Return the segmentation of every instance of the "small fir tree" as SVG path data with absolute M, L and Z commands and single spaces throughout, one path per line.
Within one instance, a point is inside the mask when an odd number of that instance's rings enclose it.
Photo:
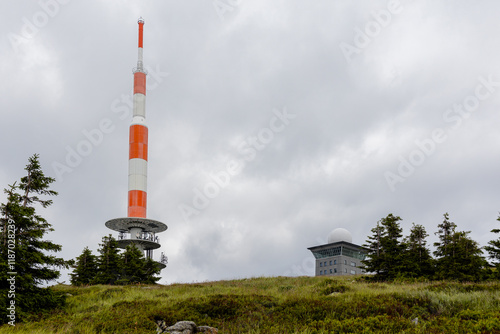
M 409 236 L 403 242 L 405 247 L 403 259 L 403 267 L 401 275 L 405 277 L 418 278 L 431 278 L 434 271 L 433 264 L 433 260 L 429 249 L 426 247 L 428 234 L 425 229 L 424 226 L 413 223 Z
M 97 268 L 97 264 L 96 257 L 88 247 L 85 247 L 81 255 L 76 258 L 76 262 L 73 266 L 74 270 L 70 275 L 72 285 L 78 286 L 83 285 L 90 285 L 93 281 L 98 273 Z
M 458 267 L 456 271 L 457 275 L 454 279 L 461 281 L 480 281 L 486 278 L 486 269 L 488 266 L 487 262 L 483 256 L 482 251 L 478 243 L 469 237 L 470 231 L 461 231 L 455 233 L 454 238 L 456 245 L 455 259 Z
M 378 223 L 376 228 L 371 231 L 375 233 L 364 246 L 370 248 L 368 257 L 363 263 L 367 272 L 376 272 L 375 279 L 380 280 L 392 280 L 399 276 L 403 265 L 402 260 L 404 245 L 400 240 L 402 237 L 402 230 L 399 223 L 401 217 L 390 214 L 386 217 L 381 219 Z
M 102 238 L 102 242 L 99 249 L 99 255 L 97 259 L 98 272 L 94 281 L 95 284 L 115 284 L 116 281 L 120 280 L 120 275 L 122 266 L 121 255 L 120 257 L 117 241 L 110 235 Z
M 126 248 L 122 255 L 123 269 L 120 284 L 130 284 L 141 283 L 145 277 L 144 267 L 146 261 L 144 257 L 143 251 L 139 250 L 135 245 L 131 244 L 126 247 Z
M 433 254 L 436 258 L 436 270 L 435 277 L 438 279 L 445 279 L 457 276 L 455 259 L 456 245 L 454 242 L 456 229 L 456 223 L 449 221 L 449 214 L 445 212 L 443 222 L 438 225 L 438 232 L 434 233 L 439 237 L 439 242 L 435 242 L 434 245 L 436 249 Z
M 440 242 L 433 243 L 437 250 L 433 253 L 437 257 L 436 262 L 436 266 L 435 279 L 466 281 L 477 281 L 485 278 L 487 263 L 482 255 L 482 251 L 477 242 L 473 240 L 469 237 L 470 231 L 456 231 L 456 224 L 450 221 L 448 213 L 445 213 L 443 222 L 438 225 L 439 230 L 435 233 L 438 235 Z
M 369 238 L 363 246 L 368 249 L 366 259 L 362 261 L 364 270 L 367 272 L 376 274 L 376 278 L 380 276 L 382 269 L 382 238 L 385 234 L 384 230 L 380 224 L 380 220 L 375 227 L 371 229 L 372 235 L 367 237 Z
M 160 274 L 161 270 L 157 263 L 150 258 L 145 259 L 144 268 L 144 276 L 141 282 L 145 284 L 156 284 L 159 279 L 160 281 L 160 277 L 156 276 Z
M 483 248 L 488 252 L 489 256 L 490 259 L 493 260 L 493 264 L 496 268 L 495 273 L 495 277 L 499 279 L 500 279 L 500 236 L 498 239 L 489 241 L 487 246 Z M 495 229 L 491 230 L 491 232 L 496 234 L 500 233 L 500 229 Z M 500 223 L 500 215 L 497 219 Z

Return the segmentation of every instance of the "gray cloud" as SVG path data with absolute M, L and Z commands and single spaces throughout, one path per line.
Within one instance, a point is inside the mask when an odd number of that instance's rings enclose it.
M 65 164 L 70 149 L 77 150 L 88 133 L 107 124 L 107 133 L 53 186 L 60 193 L 51 208 L 42 212 L 56 228 L 49 238 L 63 245 L 62 257 L 75 258 L 86 245 L 96 250 L 102 236 L 112 232 L 104 227 L 105 220 L 126 215 L 128 138 L 127 97 L 132 96 L 132 70 L 136 61 L 137 17 L 145 17 L 145 62 L 148 67 L 147 117 L 150 130 L 148 217 L 165 222 L 170 228 L 161 235 L 162 249 L 171 259 L 161 282 L 185 282 L 265 275 L 312 274 L 307 247 L 326 241 L 327 234 L 337 226 L 350 229 L 355 243 L 363 243 L 376 221 L 391 212 L 401 216 L 406 234 L 413 222 L 424 225 L 432 236 L 446 211 L 462 230 L 472 230 L 472 236 L 483 245 L 492 237 L 488 232 L 497 225 L 499 177 L 498 137 L 500 86 L 459 124 L 445 119 L 446 111 L 475 93 L 480 77 L 500 81 L 497 5 L 496 1 L 443 3 L 400 1 L 400 10 L 362 47 L 356 46 L 356 29 L 363 31 L 392 1 L 359 2 L 239 1 L 221 16 L 210 0 L 140 4 L 120 1 L 9 3 L 0 20 L 0 103 L 2 114 L 0 182 L 5 186 L 20 178 L 29 155 L 39 152 L 45 172 L 55 177 L 54 162 Z M 192 205 L 195 189 L 203 189 L 216 174 L 227 170 L 228 161 L 249 158 L 237 148 L 269 126 L 275 109 L 285 109 L 296 116 L 239 170 L 203 210 L 186 221 L 179 210 L 179 204 Z M 388 170 L 396 174 L 402 159 L 408 159 L 437 128 L 445 129 L 447 136 L 392 192 L 384 175 Z M 27 21 L 43 20 L 43 12 L 48 16 L 31 36 L 13 48 L 12 35 L 22 36 Z M 360 49 L 349 62 L 340 48 L 343 42 Z M 53 16 L 39 4 L 58 3 Z

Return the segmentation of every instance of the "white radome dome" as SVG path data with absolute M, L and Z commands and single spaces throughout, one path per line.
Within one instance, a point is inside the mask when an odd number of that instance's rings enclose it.
M 328 243 L 333 243 L 342 241 L 346 241 L 347 242 L 352 243 L 352 236 L 350 232 L 346 229 L 342 228 L 335 228 L 328 236 Z

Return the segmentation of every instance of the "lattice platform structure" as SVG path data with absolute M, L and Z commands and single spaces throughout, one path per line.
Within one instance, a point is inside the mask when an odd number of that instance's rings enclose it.
M 152 258 L 153 250 L 160 248 L 159 238 L 156 234 L 166 231 L 168 227 L 164 223 L 154 220 L 145 218 L 133 217 L 128 217 L 124 218 L 117 218 L 109 220 L 105 223 L 106 227 L 118 232 L 119 232 L 118 240 L 118 247 L 124 249 L 130 244 L 134 244 L 139 250 L 144 251 L 147 258 Z M 166 267 L 167 261 L 166 256 L 162 253 L 161 259 L 158 263 L 162 269 Z

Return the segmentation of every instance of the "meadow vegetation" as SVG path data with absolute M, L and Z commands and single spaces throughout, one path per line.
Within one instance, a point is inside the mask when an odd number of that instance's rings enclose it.
M 300 333 L 304 334 L 321 333 L 500 333 L 500 282 L 463 283 L 447 282 L 369 282 L 361 277 L 268 277 L 188 284 L 115 286 L 101 285 L 77 287 L 58 284 L 50 289 L 66 295 L 66 304 L 62 309 L 45 312 L 41 310 L 28 316 L 25 323 L 19 323 L 14 327 L 7 325 L 0 326 L 0 333 L 81 333 L 155 333 L 154 319 L 164 319 L 170 324 L 183 320 L 190 320 L 200 325 L 206 325 L 218 328 L 220 333 Z

